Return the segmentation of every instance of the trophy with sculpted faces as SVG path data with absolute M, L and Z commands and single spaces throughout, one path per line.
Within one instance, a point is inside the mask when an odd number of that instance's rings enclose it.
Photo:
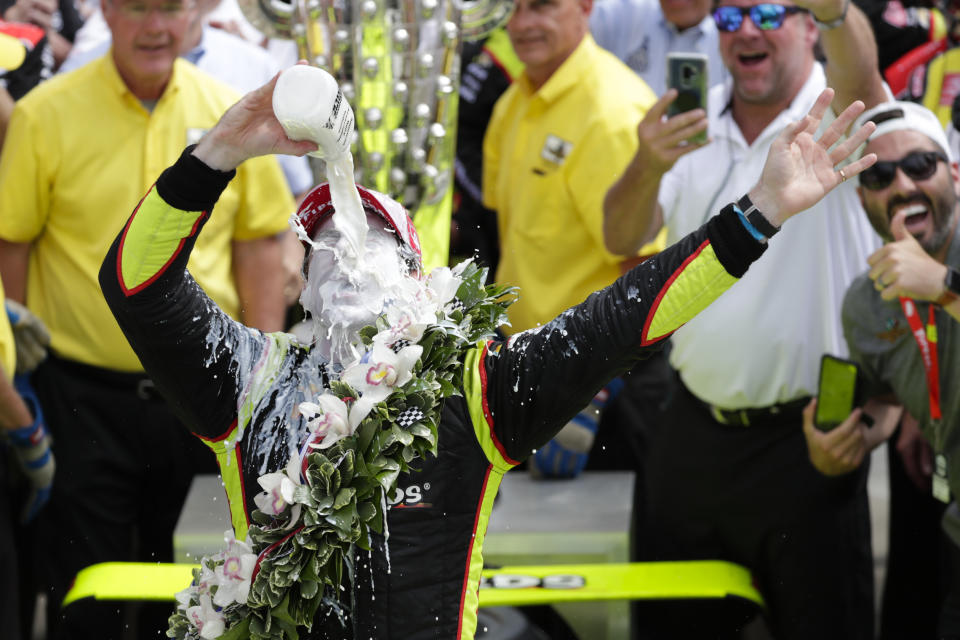
M 301 57 L 332 74 L 355 112 L 359 131 L 351 145 L 358 183 L 389 195 L 406 206 L 413 216 L 424 244 L 424 263 L 428 269 L 446 262 L 453 189 L 453 170 L 456 134 L 461 38 L 479 39 L 508 19 L 514 6 L 511 0 L 239 0 L 241 8 L 250 22 L 268 36 L 295 40 Z

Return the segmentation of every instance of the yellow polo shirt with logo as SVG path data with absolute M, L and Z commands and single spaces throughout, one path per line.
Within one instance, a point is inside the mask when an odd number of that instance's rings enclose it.
M 645 83 L 616 57 L 599 47 L 588 33 L 578 47 L 539 90 L 534 92 L 525 73 L 519 77 L 497 101 L 484 141 L 483 204 L 497 212 L 502 255 L 495 279 L 500 283 L 520 286 L 520 299 L 508 309 L 512 332 L 524 330 L 549 321 L 564 310 L 584 300 L 589 294 L 610 284 L 621 274 L 622 257 L 607 252 L 603 239 L 603 201 L 607 191 L 623 171 L 638 148 L 637 125 L 657 98 Z M 656 251 L 648 246 L 641 251 L 648 254 Z
M 18 102 L 11 119 L 0 163 L 0 238 L 16 243 L 32 243 L 28 266 L 27 305 L 49 327 L 53 352 L 67 359 L 119 371 L 138 371 L 142 369 L 102 297 L 97 274 L 108 248 L 135 207 L 162 171 L 176 160 L 188 143 L 196 142 L 239 97 L 232 89 L 178 58 L 170 82 L 151 113 L 130 93 L 116 70 L 111 53 L 81 68 L 43 83 Z M 217 204 L 191 256 L 189 270 L 214 301 L 231 316 L 238 317 L 239 301 L 233 278 L 232 243 L 266 237 L 284 230 L 295 206 L 276 159 L 263 156 L 244 163 Z

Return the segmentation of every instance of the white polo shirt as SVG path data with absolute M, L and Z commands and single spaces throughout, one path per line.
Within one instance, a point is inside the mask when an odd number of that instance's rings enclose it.
M 666 90 L 666 54 L 676 52 L 693 52 L 708 55 L 708 83 L 712 86 L 725 82 L 728 74 L 719 53 L 717 28 L 711 15 L 707 15 L 699 24 L 681 31 L 665 19 L 658 0 L 600 0 L 594 4 L 590 19 L 590 29 L 597 44 L 611 52 L 643 78 L 657 96 L 661 96 Z
M 700 399 L 726 409 L 763 407 L 816 393 L 820 356 L 826 352 L 842 356 L 848 354 L 841 327 L 841 304 L 849 283 L 867 268 L 866 258 L 882 244 L 868 223 L 852 183 L 845 183 L 812 208 L 789 220 L 771 241 L 768 251 L 731 289 L 674 335 L 671 363 L 679 372 L 685 385 Z M 724 109 L 730 100 L 731 83 L 711 89 L 709 100 L 709 132 L 714 142 L 681 158 L 660 184 L 659 200 L 668 230 L 668 245 L 692 231 L 729 203 L 737 200 L 757 183 L 773 140 L 787 124 L 805 116 L 826 84 L 824 69 L 818 63 L 789 108 L 780 114 L 751 145 L 747 145 L 729 110 Z

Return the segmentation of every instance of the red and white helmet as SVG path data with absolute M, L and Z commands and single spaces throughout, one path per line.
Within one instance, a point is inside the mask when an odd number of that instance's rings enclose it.
M 418 261 L 422 260 L 422 253 L 418 234 L 408 211 L 400 204 L 387 195 L 356 185 L 365 211 L 378 214 L 396 234 L 404 246 L 415 254 Z M 329 184 L 325 182 L 311 190 L 301 203 L 297 211 L 297 218 L 310 238 L 314 238 L 314 233 L 318 225 L 334 213 L 334 208 L 331 199 Z

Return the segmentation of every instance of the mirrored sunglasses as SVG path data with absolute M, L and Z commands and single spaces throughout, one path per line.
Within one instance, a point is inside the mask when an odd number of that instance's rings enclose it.
M 748 15 L 756 27 L 761 30 L 775 30 L 780 28 L 788 15 L 807 12 L 805 8 L 769 3 L 764 3 L 748 7 L 726 6 L 720 6 L 713 11 L 713 17 L 718 30 L 725 32 L 736 32 L 741 27 L 744 17 Z

